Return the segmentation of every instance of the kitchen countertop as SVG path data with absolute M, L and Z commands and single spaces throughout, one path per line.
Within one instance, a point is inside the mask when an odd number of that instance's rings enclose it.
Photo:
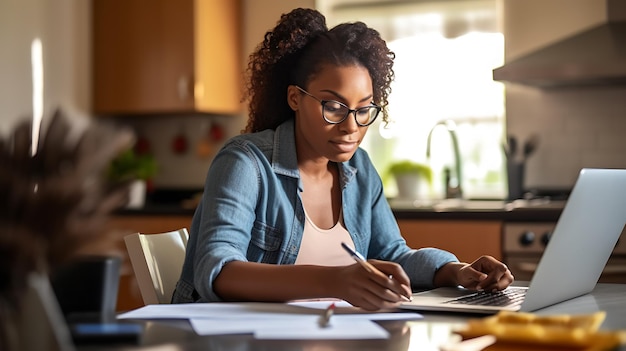
M 565 205 L 565 201 L 553 201 L 540 199 L 532 200 L 517 200 L 510 202 L 491 200 L 468 200 L 450 199 L 435 201 L 413 201 L 390 199 L 390 205 L 397 219 L 432 219 L 455 220 L 491 220 L 514 221 L 553 222 L 557 220 Z M 158 215 L 193 216 L 196 206 L 185 206 L 179 202 L 152 202 L 148 201 L 144 207 L 139 209 L 121 209 L 115 212 L 114 215 L 125 216 L 145 216 Z
M 431 201 L 423 201 L 417 200 L 413 201 L 389 199 L 390 204 L 397 219 L 434 219 L 457 220 L 492 220 L 538 222 L 557 222 L 566 202 L 562 200 L 552 201 L 548 199 L 516 200 L 512 201 L 490 200 L 472 200 L 450 199 Z
M 118 216 L 147 216 L 166 215 L 183 216 L 187 215 L 192 217 L 196 209 L 182 206 L 178 204 L 168 203 L 146 203 L 144 207 L 140 208 L 122 208 L 114 211 L 113 215 Z
M 191 188 L 187 189 L 162 189 L 154 190 L 147 195 L 145 205 L 141 208 L 121 208 L 114 212 L 114 215 L 124 216 L 141 215 L 160 215 L 191 216 L 194 214 L 197 204 L 200 199 L 203 189 L 199 188 Z

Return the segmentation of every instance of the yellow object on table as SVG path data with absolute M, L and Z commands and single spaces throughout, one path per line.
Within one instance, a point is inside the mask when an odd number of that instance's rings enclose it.
M 471 320 L 462 328 L 455 331 L 464 338 L 471 338 L 483 335 L 494 335 L 497 339 L 496 344 L 487 350 L 503 349 L 503 345 L 507 343 L 509 350 L 514 345 L 527 345 L 532 344 L 533 348 L 543 346 L 579 350 L 610 350 L 626 342 L 626 331 L 598 331 L 607 314 L 603 310 L 592 314 L 578 315 L 559 315 L 541 316 L 530 313 L 502 311 L 493 316 Z

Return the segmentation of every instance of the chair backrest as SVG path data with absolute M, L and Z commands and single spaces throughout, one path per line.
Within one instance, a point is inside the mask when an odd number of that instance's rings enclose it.
M 186 228 L 174 231 L 154 234 L 146 234 L 136 233 L 125 236 L 124 239 L 144 304 L 161 304 L 170 303 L 174 289 L 181 273 L 189 234 Z

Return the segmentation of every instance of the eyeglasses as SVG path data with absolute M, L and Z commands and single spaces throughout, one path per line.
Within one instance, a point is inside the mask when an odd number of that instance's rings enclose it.
M 330 124 L 337 124 L 341 123 L 352 113 L 354 114 L 356 123 L 360 126 L 369 126 L 375 121 L 382 108 L 374 104 L 356 109 L 352 109 L 340 102 L 332 100 L 321 100 L 311 94 L 298 86 L 294 86 L 302 92 L 320 102 L 322 106 L 322 114 L 325 121 Z

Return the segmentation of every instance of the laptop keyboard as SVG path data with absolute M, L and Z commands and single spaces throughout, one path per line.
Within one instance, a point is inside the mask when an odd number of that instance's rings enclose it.
M 446 303 L 471 305 L 490 306 L 501 306 L 518 305 L 522 303 L 527 289 L 514 288 L 510 287 L 504 291 L 490 292 L 483 291 L 446 301 Z

